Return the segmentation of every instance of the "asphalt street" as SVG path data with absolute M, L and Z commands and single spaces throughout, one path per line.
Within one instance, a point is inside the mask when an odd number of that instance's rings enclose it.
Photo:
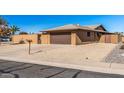
M 33 64 L 26 63 L 20 62 L 16 62 L 4 60 L 0 60 L 0 78 L 123 78 L 124 76 L 122 75 L 110 74 L 102 73 L 94 72 L 79 70 L 72 69 L 62 68 L 50 66 L 41 65 Z

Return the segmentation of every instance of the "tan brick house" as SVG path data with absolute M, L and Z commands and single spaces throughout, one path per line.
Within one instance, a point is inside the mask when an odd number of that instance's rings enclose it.
M 42 31 L 41 32 L 41 33 L 30 35 L 16 35 L 12 36 L 12 42 L 14 43 L 18 43 L 23 40 L 24 41 L 28 40 L 28 39 L 32 40 L 32 43 L 35 44 L 66 44 L 77 45 L 91 42 L 95 42 L 110 43 L 116 43 L 120 42 L 120 36 L 116 34 L 108 32 L 102 25 L 98 25 L 84 26 L 80 26 L 79 24 L 73 25 L 75 24 L 70 24 L 68 25 L 60 26 L 55 28 L 49 29 Z M 26 41 L 25 43 L 27 43 Z
M 118 35 L 112 34 L 114 33 L 109 33 L 102 25 L 98 25 L 86 26 L 80 26 L 79 24 L 73 25 L 75 24 L 69 24 L 71 25 L 66 25 L 50 29 L 42 31 L 43 32 L 42 37 L 42 44 L 70 44 L 74 45 L 81 44 L 87 42 L 97 42 L 112 43 L 117 43 L 119 42 Z

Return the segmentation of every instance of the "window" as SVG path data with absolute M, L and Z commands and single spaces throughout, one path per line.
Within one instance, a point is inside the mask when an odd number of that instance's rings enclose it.
M 87 37 L 90 37 L 90 32 L 87 32 Z
M 98 38 L 100 36 L 98 32 L 97 33 Z

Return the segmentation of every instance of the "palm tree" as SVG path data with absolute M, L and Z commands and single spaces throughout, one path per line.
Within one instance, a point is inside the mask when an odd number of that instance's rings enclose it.
M 14 25 L 12 26 L 10 26 L 10 28 L 13 36 L 16 32 L 20 31 L 20 28 Z

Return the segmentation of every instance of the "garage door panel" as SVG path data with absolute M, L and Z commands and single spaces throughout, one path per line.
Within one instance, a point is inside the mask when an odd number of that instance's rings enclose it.
M 50 43 L 53 44 L 71 44 L 71 34 L 69 33 L 53 33 L 51 34 L 50 35 Z

